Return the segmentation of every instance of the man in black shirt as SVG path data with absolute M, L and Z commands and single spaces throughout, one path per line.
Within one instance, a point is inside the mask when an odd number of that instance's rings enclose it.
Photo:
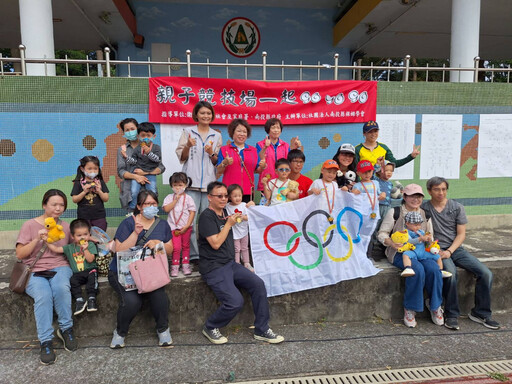
M 225 208 L 228 201 L 227 188 L 225 184 L 216 181 L 209 184 L 207 188 L 209 207 L 200 214 L 198 227 L 199 266 L 199 271 L 203 278 L 213 291 L 221 305 L 207 320 L 201 332 L 214 344 L 224 344 L 229 340 L 220 333 L 219 328 L 226 326 L 243 307 L 243 298 L 239 288 L 245 288 L 251 296 L 255 317 L 254 325 L 255 327 L 254 338 L 271 343 L 278 343 L 285 341 L 283 337 L 274 333 L 269 327 L 268 323 L 270 318 L 266 289 L 263 280 L 240 264 L 234 262 L 234 243 L 231 228 L 236 224 L 241 212 L 228 217 Z

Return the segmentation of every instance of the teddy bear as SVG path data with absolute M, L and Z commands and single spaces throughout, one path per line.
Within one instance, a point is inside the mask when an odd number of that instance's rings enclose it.
M 46 228 L 48 231 L 48 235 L 47 242 L 50 243 L 50 244 L 65 238 L 65 234 L 61 225 L 58 225 L 53 217 L 47 217 L 44 222 Z
M 282 195 L 287 196 L 290 191 L 291 192 L 294 192 L 298 194 L 299 190 L 298 192 L 299 183 L 298 182 L 293 180 L 289 180 L 288 183 L 287 188 L 283 189 L 281 193 Z M 287 197 L 287 201 L 292 201 L 294 200 L 290 199 Z
M 414 250 L 416 247 L 412 244 L 408 242 L 409 238 L 409 236 L 407 230 L 402 230 L 404 231 L 398 231 L 394 232 L 391 236 L 391 240 L 395 243 L 399 243 L 403 245 L 397 250 L 400 253 L 402 253 L 409 250 Z

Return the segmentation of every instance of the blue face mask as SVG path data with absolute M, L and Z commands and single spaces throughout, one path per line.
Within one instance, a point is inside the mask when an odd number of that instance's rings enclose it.
M 143 208 L 142 215 L 147 219 L 151 219 L 155 217 L 158 213 L 159 211 L 158 207 L 154 206 L 151 206 Z
M 124 134 L 124 136 L 127 140 L 132 141 L 136 140 L 138 135 L 136 130 L 131 130 L 133 131 L 126 131 Z
M 141 140 L 141 141 L 145 143 L 149 146 L 151 142 L 153 142 L 154 139 L 152 138 L 145 138 Z

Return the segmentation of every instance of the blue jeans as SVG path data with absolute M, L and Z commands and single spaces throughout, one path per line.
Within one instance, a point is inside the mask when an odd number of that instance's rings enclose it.
M 247 290 L 251 297 L 255 318 L 254 324 L 256 333 L 262 334 L 270 328 L 268 324 L 270 318 L 269 307 L 266 290 L 263 280 L 243 266 L 231 260 L 229 263 L 210 272 L 202 276 L 217 298 L 221 302 L 221 306 L 207 320 L 205 324 L 208 329 L 225 327 L 232 320 L 243 307 L 244 301 L 239 288 Z
M 196 215 L 192 226 L 192 230 L 190 242 L 190 260 L 197 260 L 199 257 L 199 252 L 198 250 L 196 228 L 198 219 L 200 214 L 209 206 L 208 196 L 206 192 L 196 191 L 187 191 L 186 193 L 191 196 L 195 204 L 196 208 Z
M 451 258 L 443 259 L 444 269 L 452 273 L 452 277 L 444 280 L 443 295 L 445 299 L 445 317 L 450 318 L 457 318 L 460 314 L 460 312 L 457 289 L 457 267 L 462 268 L 472 273 L 476 276 L 475 299 L 475 305 L 471 312 L 472 314 L 482 318 L 486 318 L 491 317 L 491 298 L 490 296 L 493 276 L 491 270 L 468 252 L 461 246 L 452 254 Z
M 72 269 L 68 266 L 61 266 L 51 270 L 57 272 L 52 278 L 37 277 L 32 273 L 25 292 L 34 299 L 34 312 L 38 336 L 40 343 L 53 340 L 53 316 L 54 308 L 58 318 L 59 327 L 63 332 L 73 326 L 71 302 L 70 279 L 72 275 Z
M 131 180 L 131 193 L 132 199 L 129 204 L 129 208 L 132 210 L 136 208 L 137 202 L 137 198 L 141 188 L 141 184 L 140 184 L 135 180 Z M 156 175 L 145 175 L 149 182 L 144 185 L 146 189 L 151 191 L 157 194 L 157 190 Z
M 430 307 L 433 311 L 442 305 L 442 294 L 443 282 L 441 270 L 435 261 L 431 259 L 423 260 L 411 259 L 412 267 L 416 275 L 405 278 L 405 291 L 403 304 L 404 308 L 418 312 L 422 312 L 424 307 L 423 298 L 424 287 L 430 300 Z M 404 270 L 402 255 L 401 253 L 397 253 L 393 260 L 393 265 Z

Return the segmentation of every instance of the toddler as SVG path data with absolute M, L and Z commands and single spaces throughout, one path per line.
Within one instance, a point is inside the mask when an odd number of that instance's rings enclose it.
M 436 260 L 437 263 L 441 271 L 443 278 L 447 278 L 453 276 L 450 272 L 443 270 L 443 264 L 439 254 L 433 254 L 425 250 L 425 243 L 429 243 L 433 240 L 430 233 L 426 233 L 420 229 L 423 218 L 419 212 L 411 211 L 406 214 L 404 218 L 405 225 L 408 232 L 409 238 L 408 242 L 414 245 L 416 249 L 406 251 L 402 254 L 404 269 L 401 274 L 402 277 L 407 277 L 414 276 L 415 273 L 411 266 L 412 266 L 411 259 L 423 260 L 430 259 Z
M 237 224 L 232 228 L 235 252 L 235 260 L 238 264 L 242 262 L 245 267 L 254 273 L 254 270 L 250 263 L 249 250 L 249 228 L 248 223 L 247 208 L 256 205 L 251 201 L 247 203 L 242 201 L 243 194 L 243 190 L 241 186 L 237 184 L 231 184 L 227 190 L 229 201 L 225 208 L 230 216 L 238 212 L 242 213 L 242 217 L 237 220 Z
M 75 219 L 70 224 L 70 232 L 72 243 L 59 247 L 52 244 L 48 243 L 48 247 L 52 252 L 59 253 L 64 253 L 68 260 L 74 274 L 70 279 L 71 293 L 75 301 L 75 308 L 74 315 L 80 314 L 87 308 L 87 312 L 92 312 L 97 311 L 96 298 L 98 287 L 98 279 L 97 266 L 95 260 L 98 253 L 96 245 L 91 241 L 90 236 L 91 227 L 88 221 L 81 219 Z M 84 300 L 81 287 L 84 283 L 88 297 L 87 302 Z
M 357 164 L 356 169 L 358 175 L 361 181 L 355 184 L 352 189 L 352 193 L 357 194 L 365 193 L 367 195 L 371 205 L 372 209 L 370 216 L 371 219 L 376 219 L 377 215 L 375 208 L 376 202 L 386 199 L 386 193 L 381 191 L 378 183 L 375 183 L 372 179 L 374 168 L 371 162 L 367 160 L 362 160 Z
M 73 182 L 73 187 L 71 193 L 72 201 L 77 204 L 77 218 L 87 220 L 90 226 L 96 226 L 105 231 L 107 227 L 106 214 L 104 203 L 108 201 L 109 197 L 109 190 L 103 179 L 101 171 L 99 159 L 94 156 L 85 156 L 80 161 L 76 176 Z
M 172 241 L 173 245 L 173 251 L 171 267 L 171 277 L 177 277 L 179 272 L 180 260 L 180 255 L 182 259 L 182 270 L 184 275 L 191 275 L 190 262 L 190 242 L 192 230 L 192 226 L 196 212 L 196 207 L 193 198 L 185 192 L 186 188 L 190 186 L 193 181 L 183 172 L 176 172 L 169 178 L 169 183 L 174 193 L 168 195 L 164 200 L 163 205 L 163 209 L 168 215 L 168 222 L 173 233 Z
M 262 179 L 264 196 L 269 203 L 268 205 L 275 205 L 284 203 L 288 200 L 293 200 L 297 199 L 299 195 L 298 190 L 296 191 L 289 190 L 289 176 L 291 169 L 289 161 L 283 157 L 275 162 L 275 169 L 278 176 L 277 178 L 270 180 L 266 177 Z
M 137 128 L 140 144 L 136 147 L 134 149 L 131 156 L 126 159 L 127 163 L 131 165 L 135 165 L 135 169 L 133 173 L 146 176 L 146 177 L 149 182 L 145 184 L 145 188 L 157 194 L 156 174 L 152 174 L 161 163 L 161 147 L 153 142 L 156 136 L 156 130 L 153 124 L 148 122 L 144 122 L 139 124 Z M 131 191 L 132 199 L 130 203 L 129 208 L 133 211 L 136 205 L 138 195 L 141 188 L 141 185 L 134 178 L 131 185 Z
M 334 207 L 335 195 L 338 188 L 338 184 L 335 180 L 339 166 L 335 160 L 326 160 L 322 166 L 321 173 L 321 177 L 313 181 L 308 191 L 309 195 L 313 194 L 318 195 L 323 194 L 330 215 L 329 221 L 333 222 L 332 213 Z

